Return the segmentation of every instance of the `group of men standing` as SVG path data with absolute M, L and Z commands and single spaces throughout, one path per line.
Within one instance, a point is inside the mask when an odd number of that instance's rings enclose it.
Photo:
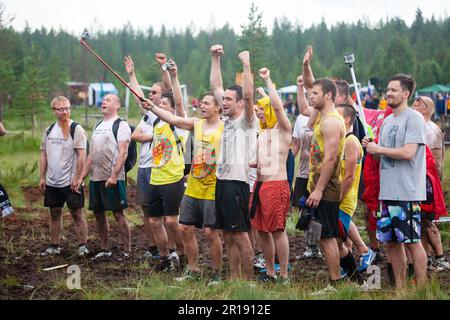
M 389 82 L 387 97 L 394 114 L 386 119 L 380 131 L 380 144 L 365 139 L 362 144 L 352 132 L 357 113 L 345 83 L 328 79 L 314 80 L 310 66 L 313 48 L 308 48 L 303 65 L 303 76 L 298 79 L 300 112 L 306 116 L 307 130 L 294 129 L 294 140 L 290 123 L 267 68 L 259 69 L 259 75 L 266 85 L 269 94 L 258 88 L 262 98 L 255 107 L 254 98 L 255 91 L 249 53 L 244 51 L 238 55 L 244 71 L 242 84 L 224 88 L 220 68 L 224 47 L 215 44 L 211 49 L 211 92 L 204 95 L 199 110 L 200 118 L 188 118 L 183 105 L 176 63 L 161 53 L 156 58 L 161 67 L 162 81 L 151 88 L 148 98 L 138 104 L 145 115 L 135 131 L 119 117 L 120 97 L 107 94 L 102 103 L 103 120 L 95 126 L 90 145 L 83 127 L 70 119 L 70 102 L 59 96 L 50 103 L 57 121 L 44 132 L 41 148 L 41 190 L 45 191 L 45 206 L 50 208 L 51 216 L 50 229 L 51 245 L 42 255 L 59 254 L 62 209 L 66 202 L 74 221 L 79 244 L 78 255 L 90 254 L 87 244 L 87 224 L 83 214 L 84 200 L 83 180 L 89 175 L 89 209 L 95 213 L 101 249 L 92 259 L 110 258 L 112 254 L 108 240 L 109 226 L 105 212 L 112 211 L 119 227 L 122 241 L 121 260 L 131 255 L 131 234 L 124 211 L 127 207 L 125 165 L 131 140 L 142 143 L 137 182 L 139 203 L 142 207 L 148 247 L 145 256 L 156 261 L 155 270 L 164 273 L 178 268 L 186 271 L 176 281 L 194 280 L 202 277 L 195 228 L 203 228 L 209 243 L 212 269 L 208 283 L 215 284 L 221 281 L 223 248 L 219 230 L 223 235 L 232 280 L 253 277 L 254 246 L 261 246 L 266 262 L 266 272 L 258 279 L 263 282 L 278 282 L 289 284 L 289 242 L 285 227 L 292 197 L 286 164 L 292 144 L 294 155 L 301 153 L 300 171 L 294 190 L 293 204 L 297 207 L 300 196 L 307 198 L 304 205 L 314 211 L 314 220 L 322 226 L 318 238 L 330 274 L 331 288 L 348 278 L 361 282 L 360 274 L 375 260 L 375 252 L 365 246 L 351 218 L 356 210 L 365 147 L 375 158 L 380 158 L 380 194 L 381 208 L 378 219 L 378 240 L 386 243 L 398 287 L 404 286 L 406 263 L 404 243 L 410 253 L 419 285 L 426 284 L 426 255 L 421 242 L 421 225 L 420 202 L 426 201 L 425 124 L 421 115 L 406 105 L 414 90 L 413 80 L 405 75 L 394 76 Z M 144 98 L 136 76 L 132 57 L 125 57 L 124 63 L 133 88 Z M 186 168 L 185 152 L 191 138 L 193 147 L 192 164 Z M 352 243 L 357 249 L 361 259 L 358 266 L 352 253 Z M 251 169 L 256 170 L 256 181 L 252 181 Z M 276 257 L 280 266 L 279 275 L 275 267 Z

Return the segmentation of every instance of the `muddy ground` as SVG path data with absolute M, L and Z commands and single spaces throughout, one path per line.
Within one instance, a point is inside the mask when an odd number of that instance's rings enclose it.
M 97 234 L 92 214 L 88 212 L 89 232 L 89 247 L 91 254 L 86 258 L 81 259 L 76 254 L 77 245 L 70 216 L 67 212 L 64 217 L 64 228 L 62 242 L 63 254 L 55 258 L 47 258 L 38 255 L 47 248 L 48 241 L 48 213 L 46 209 L 37 208 L 42 202 L 42 196 L 35 188 L 24 188 L 28 208 L 18 208 L 15 214 L 1 221 L 0 228 L 0 299 L 80 299 L 84 297 L 78 292 L 65 290 L 65 282 L 60 279 L 67 279 L 66 268 L 47 272 L 42 269 L 62 265 L 79 265 L 84 273 L 104 287 L 122 284 L 126 287 L 128 282 L 136 281 L 147 274 L 147 269 L 138 266 L 146 265 L 146 261 L 142 257 L 146 247 L 146 242 L 141 224 L 132 228 L 132 236 L 133 252 L 132 257 L 125 261 L 119 261 L 120 241 L 116 224 L 111 220 L 111 241 L 113 248 L 113 257 L 108 263 L 102 262 L 93 262 L 90 258 L 99 250 Z M 326 282 L 327 276 L 324 260 L 299 260 L 295 258 L 303 253 L 305 246 L 303 237 L 290 237 L 290 246 L 292 270 L 291 274 L 293 282 L 309 283 Z M 201 265 L 207 267 L 209 263 L 207 242 L 202 231 L 198 231 Z M 450 273 L 438 273 L 438 279 L 444 289 L 450 293 Z M 382 283 L 383 289 L 388 290 L 392 289 L 387 280 L 385 263 L 379 265 L 382 269 Z M 136 193 L 135 184 L 129 184 L 129 203 L 135 203 Z M 138 212 L 138 208 L 132 206 L 130 211 Z M 228 272 L 225 267 L 224 274 Z M 140 219 L 135 215 L 136 220 Z

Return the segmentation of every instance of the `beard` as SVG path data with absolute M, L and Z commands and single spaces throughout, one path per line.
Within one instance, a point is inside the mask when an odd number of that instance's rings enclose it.
M 59 119 L 59 123 L 61 127 L 63 134 L 63 135 L 66 140 L 69 138 L 70 132 L 70 118 L 68 115 L 64 115 Z

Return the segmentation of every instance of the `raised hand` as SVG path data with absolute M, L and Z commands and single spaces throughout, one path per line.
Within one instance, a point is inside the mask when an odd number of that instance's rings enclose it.
M 127 73 L 130 75 L 134 74 L 135 72 L 134 62 L 130 56 L 125 56 L 124 61 L 125 68 Z
M 303 65 L 306 66 L 310 65 L 312 61 L 314 54 L 313 48 L 312 46 L 308 46 L 305 54 L 303 60 Z
M 265 97 L 266 95 L 265 90 L 261 87 L 260 87 L 256 89 L 256 91 L 260 97 Z
M 214 45 L 213 45 L 210 50 L 211 51 L 211 55 L 215 57 L 219 57 L 223 55 L 224 54 L 224 50 L 222 45 L 218 44 Z
M 259 75 L 262 79 L 266 81 L 266 80 L 270 79 L 270 70 L 266 68 L 261 68 L 259 71 Z
M 170 59 L 168 63 L 172 65 L 172 67 L 168 70 L 171 76 L 173 77 L 177 77 L 178 73 L 178 68 L 174 60 Z
M 244 51 L 240 53 L 239 54 L 238 56 L 242 64 L 245 65 L 250 63 L 250 53 L 248 51 Z
M 300 87 L 304 87 L 304 80 L 302 75 L 298 77 L 297 80 L 297 85 Z
M 167 63 L 167 56 L 163 53 L 156 53 L 156 57 L 155 55 L 156 60 L 160 66 L 161 66 Z

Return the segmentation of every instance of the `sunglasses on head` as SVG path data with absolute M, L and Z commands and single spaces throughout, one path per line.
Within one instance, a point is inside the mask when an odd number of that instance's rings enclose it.
M 417 97 L 415 101 L 418 102 L 422 101 L 421 102 L 426 106 L 427 110 L 429 107 L 426 102 L 421 98 L 423 97 L 418 97 L 418 99 Z

